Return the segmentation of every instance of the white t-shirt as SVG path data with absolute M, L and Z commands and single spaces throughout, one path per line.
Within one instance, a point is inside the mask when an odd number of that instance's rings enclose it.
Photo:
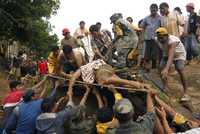
M 195 128 L 190 130 L 189 130 L 185 132 L 175 133 L 178 134 L 200 134 L 200 128 Z
M 168 46 L 174 44 L 176 44 L 174 55 L 174 60 L 186 60 L 186 52 L 185 48 L 183 44 L 178 37 L 171 35 L 169 35 L 169 40 L 167 44 L 161 44 L 159 41 L 159 46 L 163 52 L 163 55 L 164 57 L 168 57 Z

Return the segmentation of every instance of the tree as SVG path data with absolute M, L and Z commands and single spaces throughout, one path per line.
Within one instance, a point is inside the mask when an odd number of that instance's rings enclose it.
M 45 52 L 50 48 L 49 45 L 54 45 L 57 43 L 58 39 L 56 35 L 49 35 L 52 30 L 51 26 L 49 22 L 49 17 L 50 19 L 51 15 L 55 15 L 57 10 L 58 9 L 60 4 L 59 0 L 0 0 L 0 33 L 0 39 L 15 40 L 19 41 L 23 44 L 26 44 L 26 46 L 37 51 Z

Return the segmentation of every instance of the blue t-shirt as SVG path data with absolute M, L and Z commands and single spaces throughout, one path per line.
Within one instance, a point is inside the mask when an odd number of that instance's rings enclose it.
M 43 100 L 44 99 L 37 99 L 39 100 L 35 100 L 25 103 L 24 102 L 19 105 L 18 108 L 18 112 L 14 111 L 10 118 L 9 119 L 8 128 L 8 132 L 13 128 L 17 125 L 16 128 L 16 134 L 34 134 L 36 129 L 36 120 L 39 114 L 40 115 L 42 112 L 41 108 L 41 104 Z
M 20 134 L 33 134 L 35 131 L 36 120 L 38 116 L 39 115 L 40 115 L 42 111 L 41 110 L 41 104 L 43 100 L 41 99 L 37 100 L 31 101 L 27 103 L 22 103 L 19 108 L 19 116 L 18 125 L 16 131 L 17 134 L 19 133 Z

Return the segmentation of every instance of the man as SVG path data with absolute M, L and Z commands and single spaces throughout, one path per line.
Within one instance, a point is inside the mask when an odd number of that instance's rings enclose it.
M 76 48 L 80 47 L 81 43 L 80 45 L 80 41 L 78 41 L 74 36 L 73 38 L 70 34 L 70 32 L 68 28 L 64 28 L 62 32 L 62 33 L 64 37 L 61 41 L 61 49 L 62 49 L 64 45 L 70 45 L 73 47 L 71 48 Z
M 175 12 L 169 12 L 169 6 L 166 2 L 162 2 L 164 3 L 161 3 L 159 7 L 160 9 L 160 14 L 162 15 L 161 18 L 161 26 L 166 28 L 169 34 L 172 35 L 177 36 L 175 37 L 180 37 L 180 33 L 179 26 L 183 26 L 184 24 L 184 20 L 181 20 L 180 16 L 179 15 L 174 13 Z
M 160 27 L 161 23 L 161 18 L 159 14 L 158 16 L 158 8 L 157 4 L 151 4 L 150 9 L 151 14 L 145 18 L 143 20 L 139 26 L 145 30 L 144 36 L 146 49 L 145 47 L 145 63 L 149 64 L 150 61 L 152 61 L 152 69 L 155 68 L 156 68 L 156 63 L 159 55 L 158 54 L 158 47 L 155 38 L 155 33 L 156 29 Z
M 185 38 L 185 45 L 187 53 L 187 59 L 189 63 L 192 59 L 197 57 L 199 52 L 198 47 L 198 45 L 196 37 L 196 32 L 198 28 L 197 23 L 198 25 L 197 21 L 197 17 L 198 19 L 197 13 L 194 12 L 195 7 L 193 3 L 189 3 L 186 5 L 186 9 L 189 14 L 190 14 L 189 16 L 187 30 L 187 34 Z
M 161 27 L 156 30 L 158 42 L 159 42 L 159 46 L 162 52 L 162 57 L 160 65 L 161 73 L 161 77 L 162 79 L 166 90 L 170 89 L 169 88 L 167 79 L 170 67 L 173 63 L 175 64 L 175 68 L 179 74 L 181 79 L 181 82 L 183 86 L 184 91 L 184 94 L 181 100 L 184 101 L 189 99 L 187 93 L 186 95 L 187 89 L 184 72 L 184 68 L 186 57 L 186 52 L 184 47 L 182 43 L 178 37 L 171 35 L 168 32 L 165 28 Z
M 143 29 L 141 29 L 137 26 L 133 24 L 133 20 L 132 17 L 127 17 L 126 19 L 131 25 L 133 29 L 137 32 L 137 31 L 141 31 Z
M 51 51 L 48 57 L 48 70 L 49 74 L 55 73 L 56 71 L 57 60 L 59 53 L 59 47 L 57 46 L 53 46 Z
M 115 64 L 114 62 L 114 67 L 119 68 L 123 68 L 127 66 L 127 57 L 129 53 L 132 49 L 137 47 L 138 38 L 135 31 L 133 29 L 129 22 L 128 23 L 125 19 L 124 21 L 121 13 L 114 13 L 110 18 L 112 24 L 113 22 L 113 31 L 115 34 L 114 44 L 112 44 L 116 47 L 116 51 L 118 56 L 116 58 L 117 62 Z
M 42 113 L 37 117 L 36 124 L 37 134 L 53 134 L 51 133 L 60 134 L 64 134 L 64 129 L 63 127 L 65 122 L 71 118 L 77 111 L 75 107 L 74 106 L 72 98 L 71 99 L 70 97 L 68 102 L 64 109 L 60 111 L 57 114 L 56 112 L 61 102 L 62 102 L 67 98 L 69 97 L 66 96 L 61 98 L 60 98 L 58 102 L 55 105 L 54 101 L 53 104 L 51 99 L 47 99 L 43 101 L 41 105 Z
M 141 83 L 136 81 L 132 81 L 124 79 L 119 78 L 117 75 L 115 75 L 114 69 L 109 65 L 107 64 L 102 60 L 99 59 L 92 62 L 80 67 L 72 76 L 69 84 L 68 91 L 68 95 L 71 96 L 73 95 L 73 86 L 78 78 L 82 78 L 82 79 L 85 83 L 92 84 L 96 81 L 99 85 L 104 85 L 111 86 L 111 85 L 118 86 L 122 86 L 120 85 L 136 88 L 141 91 L 141 88 L 146 88 L 149 90 L 150 86 L 146 84 Z
M 150 93 L 149 94 L 148 92 L 146 101 L 147 105 L 147 113 L 140 118 L 137 119 L 137 122 L 134 122 L 133 119 L 134 112 L 134 108 L 130 100 L 125 98 L 118 101 L 116 103 L 113 108 L 114 114 L 115 112 L 115 117 L 119 122 L 119 127 L 116 128 L 116 133 L 114 134 L 152 134 L 153 132 L 154 127 L 155 119 L 156 116 L 154 111 L 152 97 Z
M 92 25 L 89 29 L 89 30 L 91 34 L 91 41 L 92 49 L 94 53 L 94 59 L 102 59 L 108 62 L 112 61 L 111 60 L 112 52 L 111 40 L 109 40 L 109 36 L 108 36 L 102 32 L 99 32 L 99 27 L 96 25 Z
M 78 39 L 81 39 L 89 35 L 87 34 L 89 33 L 87 29 L 85 27 L 85 22 L 84 21 L 80 21 L 79 26 L 81 26 L 77 29 L 76 30 L 74 34 L 74 37 Z
M 14 130 L 16 130 L 16 134 L 35 134 L 35 122 L 38 115 L 42 112 L 41 109 L 41 105 L 44 99 L 40 99 L 40 98 L 42 95 L 43 88 L 41 88 L 41 87 L 47 79 L 46 75 L 42 81 L 41 81 L 36 85 L 30 89 L 27 90 L 23 97 L 23 102 L 18 105 L 13 111 L 13 112 L 7 122 L 5 128 L 5 132 L 9 134 Z M 54 100 L 55 98 L 55 92 L 48 98 Z
M 69 45 L 64 45 L 63 48 L 63 52 L 58 56 L 57 63 L 57 74 L 63 76 L 67 78 L 70 78 L 72 73 L 76 71 L 79 67 L 85 64 L 85 59 L 82 54 L 78 51 L 76 51 Z
M 11 81 L 9 85 L 10 89 L 11 92 L 7 95 L 6 96 L 3 101 L 3 106 L 5 115 L 4 118 L 4 122 L 3 120 L 4 124 L 5 124 L 10 116 L 13 110 L 22 99 L 23 95 L 23 92 L 21 91 L 19 86 L 21 83 L 17 81 Z

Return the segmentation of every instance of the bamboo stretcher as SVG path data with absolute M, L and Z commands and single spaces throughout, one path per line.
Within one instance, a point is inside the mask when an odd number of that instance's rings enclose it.
M 81 81 L 77 80 L 74 82 L 78 85 L 88 85 L 100 87 L 104 88 L 102 87 L 108 88 L 112 88 L 116 89 L 125 90 L 132 93 L 137 92 L 148 92 L 148 90 L 146 89 L 137 89 L 128 87 L 124 87 L 112 86 L 102 85 L 94 83 L 90 84 L 92 83 L 88 83 Z M 50 75 L 49 76 L 49 77 L 57 79 L 66 81 L 70 81 L 70 79 L 61 77 L 60 76 Z

